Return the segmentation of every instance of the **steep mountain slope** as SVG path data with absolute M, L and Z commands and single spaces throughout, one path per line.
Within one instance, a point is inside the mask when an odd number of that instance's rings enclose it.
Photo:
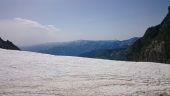
M 170 65 L 155 63 L 138 62 L 138 63 L 134 62 L 114 61 L 97 59 L 83 58 L 79 57 L 61 56 L 54 56 L 45 54 L 26 52 L 20 51 L 8 50 L 0 49 L 0 96 L 167 96 L 165 94 L 170 94 Z
M 138 61 L 148 61 L 155 62 L 170 63 L 170 12 L 170 8 L 169 6 L 169 11 L 167 15 L 163 21 L 159 25 L 152 27 L 148 28 L 146 32 L 143 37 L 136 41 L 129 50 L 128 57 L 129 60 Z
M 132 42 L 138 38 L 136 37 L 135 37 L 127 40 L 120 41 L 116 40 L 100 41 L 83 40 L 74 41 L 70 42 L 57 43 L 53 43 L 45 44 L 29 47 L 22 48 L 23 50 L 37 52 L 50 54 L 54 55 L 58 55 L 75 56 L 82 56 L 80 55 L 86 53 L 97 50 L 110 49 L 114 49 L 119 48 L 126 47 L 132 44 Z
M 7 40 L 8 41 L 5 41 L 0 38 L 0 48 L 6 49 L 19 50 L 20 50 L 18 47 L 11 42 Z

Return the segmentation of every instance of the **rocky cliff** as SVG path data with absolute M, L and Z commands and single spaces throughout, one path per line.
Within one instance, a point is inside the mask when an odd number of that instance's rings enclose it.
M 169 11 L 167 15 L 161 23 L 161 24 L 158 25 L 153 27 L 148 28 L 143 37 L 137 40 L 130 48 L 128 54 L 128 60 L 136 61 L 157 62 L 166 63 L 170 63 L 170 6 L 168 11 Z
M 18 50 L 20 50 L 18 47 L 11 42 L 7 40 L 8 41 L 5 41 L 0 38 L 0 48 L 5 49 Z

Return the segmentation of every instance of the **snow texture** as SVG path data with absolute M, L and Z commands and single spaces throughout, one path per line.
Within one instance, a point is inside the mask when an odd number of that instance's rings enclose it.
M 44 54 L 29 52 L 8 50 L 0 49 L 0 96 L 170 96 L 170 65 L 167 64 L 139 62 L 138 63 L 134 62 L 116 61 L 96 59 L 84 58 L 80 57 L 62 56 L 56 56 Z

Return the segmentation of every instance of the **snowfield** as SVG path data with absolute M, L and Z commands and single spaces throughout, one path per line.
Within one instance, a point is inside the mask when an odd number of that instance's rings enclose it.
M 77 57 L 65 56 L 55 56 L 44 54 L 29 52 L 8 50 L 0 49 L 0 96 L 170 96 L 170 65 L 166 64 L 155 63 L 137 62 L 139 63 L 133 62 L 117 61 L 94 59 Z

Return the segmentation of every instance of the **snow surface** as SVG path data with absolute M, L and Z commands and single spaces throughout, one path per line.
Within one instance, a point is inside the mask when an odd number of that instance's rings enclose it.
M 61 56 L 55 56 L 44 54 L 29 52 L 8 50 L 0 49 L 0 96 L 158 96 L 161 94 L 167 95 L 170 94 L 170 65 L 166 64 L 155 63 L 137 62 L 139 63 L 133 62 L 117 61 L 94 59 L 77 57 Z

